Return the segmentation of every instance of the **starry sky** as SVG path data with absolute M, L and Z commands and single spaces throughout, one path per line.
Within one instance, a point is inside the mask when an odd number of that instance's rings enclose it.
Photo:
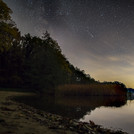
M 41 36 L 47 29 L 51 35 L 59 44 L 63 52 L 67 58 L 73 65 L 78 67 L 88 73 L 97 80 L 102 81 L 119 81 L 124 83 L 128 87 L 134 87 L 134 0 L 3 0 L 13 11 L 12 18 L 16 23 L 22 34 L 30 33 L 33 35 Z

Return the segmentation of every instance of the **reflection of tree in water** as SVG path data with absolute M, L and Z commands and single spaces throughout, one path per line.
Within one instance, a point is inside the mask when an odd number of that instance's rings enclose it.
M 128 92 L 127 95 L 127 100 L 134 100 L 134 93 L 132 92 Z
M 92 109 L 93 110 L 98 107 L 105 106 L 120 107 L 126 104 L 127 100 L 125 96 L 109 96 L 105 97 L 99 96 L 91 96 L 87 97 L 77 97 L 69 98 L 71 97 L 57 98 L 55 99 L 56 105 L 57 105 L 63 108 L 64 106 L 64 113 L 62 113 L 63 111 L 60 113 L 64 116 L 66 116 L 78 119 L 82 117 L 88 112 L 90 113 Z M 66 111 L 68 110 L 69 112 Z
M 27 97 L 21 96 L 23 97 L 16 97 L 16 100 L 20 101 L 27 104 L 39 109 L 55 114 L 61 115 L 67 117 L 78 119 L 82 118 L 87 112 L 90 113 L 92 109 L 93 110 L 98 107 L 105 106 L 116 107 L 120 107 L 126 104 L 127 100 L 128 99 L 124 96 L 111 96 L 103 97 L 99 96 L 79 97 L 61 97 L 63 98 L 48 96 L 41 98 L 40 98 L 37 96 L 25 96 Z

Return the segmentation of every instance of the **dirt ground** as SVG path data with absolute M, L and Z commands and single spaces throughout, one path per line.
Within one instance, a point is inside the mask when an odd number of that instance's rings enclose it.
M 41 124 L 40 120 L 36 120 L 41 118 L 41 116 L 37 114 L 33 116 L 30 115 L 30 110 L 28 115 L 27 113 L 26 115 L 27 110 L 25 113 L 23 109 L 22 111 L 22 107 L 20 107 L 19 103 L 17 103 L 13 101 L 10 99 L 8 98 L 11 96 L 28 95 L 32 93 L 24 93 L 4 91 L 0 91 L 0 134 L 76 134 L 78 133 L 68 130 L 54 129 L 50 129 L 48 125 Z

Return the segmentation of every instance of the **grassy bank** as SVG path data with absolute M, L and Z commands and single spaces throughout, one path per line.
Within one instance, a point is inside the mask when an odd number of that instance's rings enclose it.
M 78 84 L 73 84 L 71 85 L 65 85 L 59 86 L 56 92 L 56 94 L 60 95 L 69 96 L 113 96 L 126 95 L 126 91 L 125 88 L 118 84 L 90 84 L 86 85 Z

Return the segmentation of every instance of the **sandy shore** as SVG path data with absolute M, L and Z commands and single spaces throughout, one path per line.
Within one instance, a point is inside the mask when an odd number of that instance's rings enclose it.
M 78 121 L 67 118 L 61 117 L 61 116 L 48 113 L 36 109 L 21 103 L 16 102 L 11 99 L 13 96 L 32 95 L 32 93 L 8 92 L 10 91 L 0 91 L 0 134 L 126 134 L 126 133 L 119 131 L 114 132 L 114 131 L 100 127 L 99 125 L 95 125 L 93 122 L 87 123 L 78 122 Z

